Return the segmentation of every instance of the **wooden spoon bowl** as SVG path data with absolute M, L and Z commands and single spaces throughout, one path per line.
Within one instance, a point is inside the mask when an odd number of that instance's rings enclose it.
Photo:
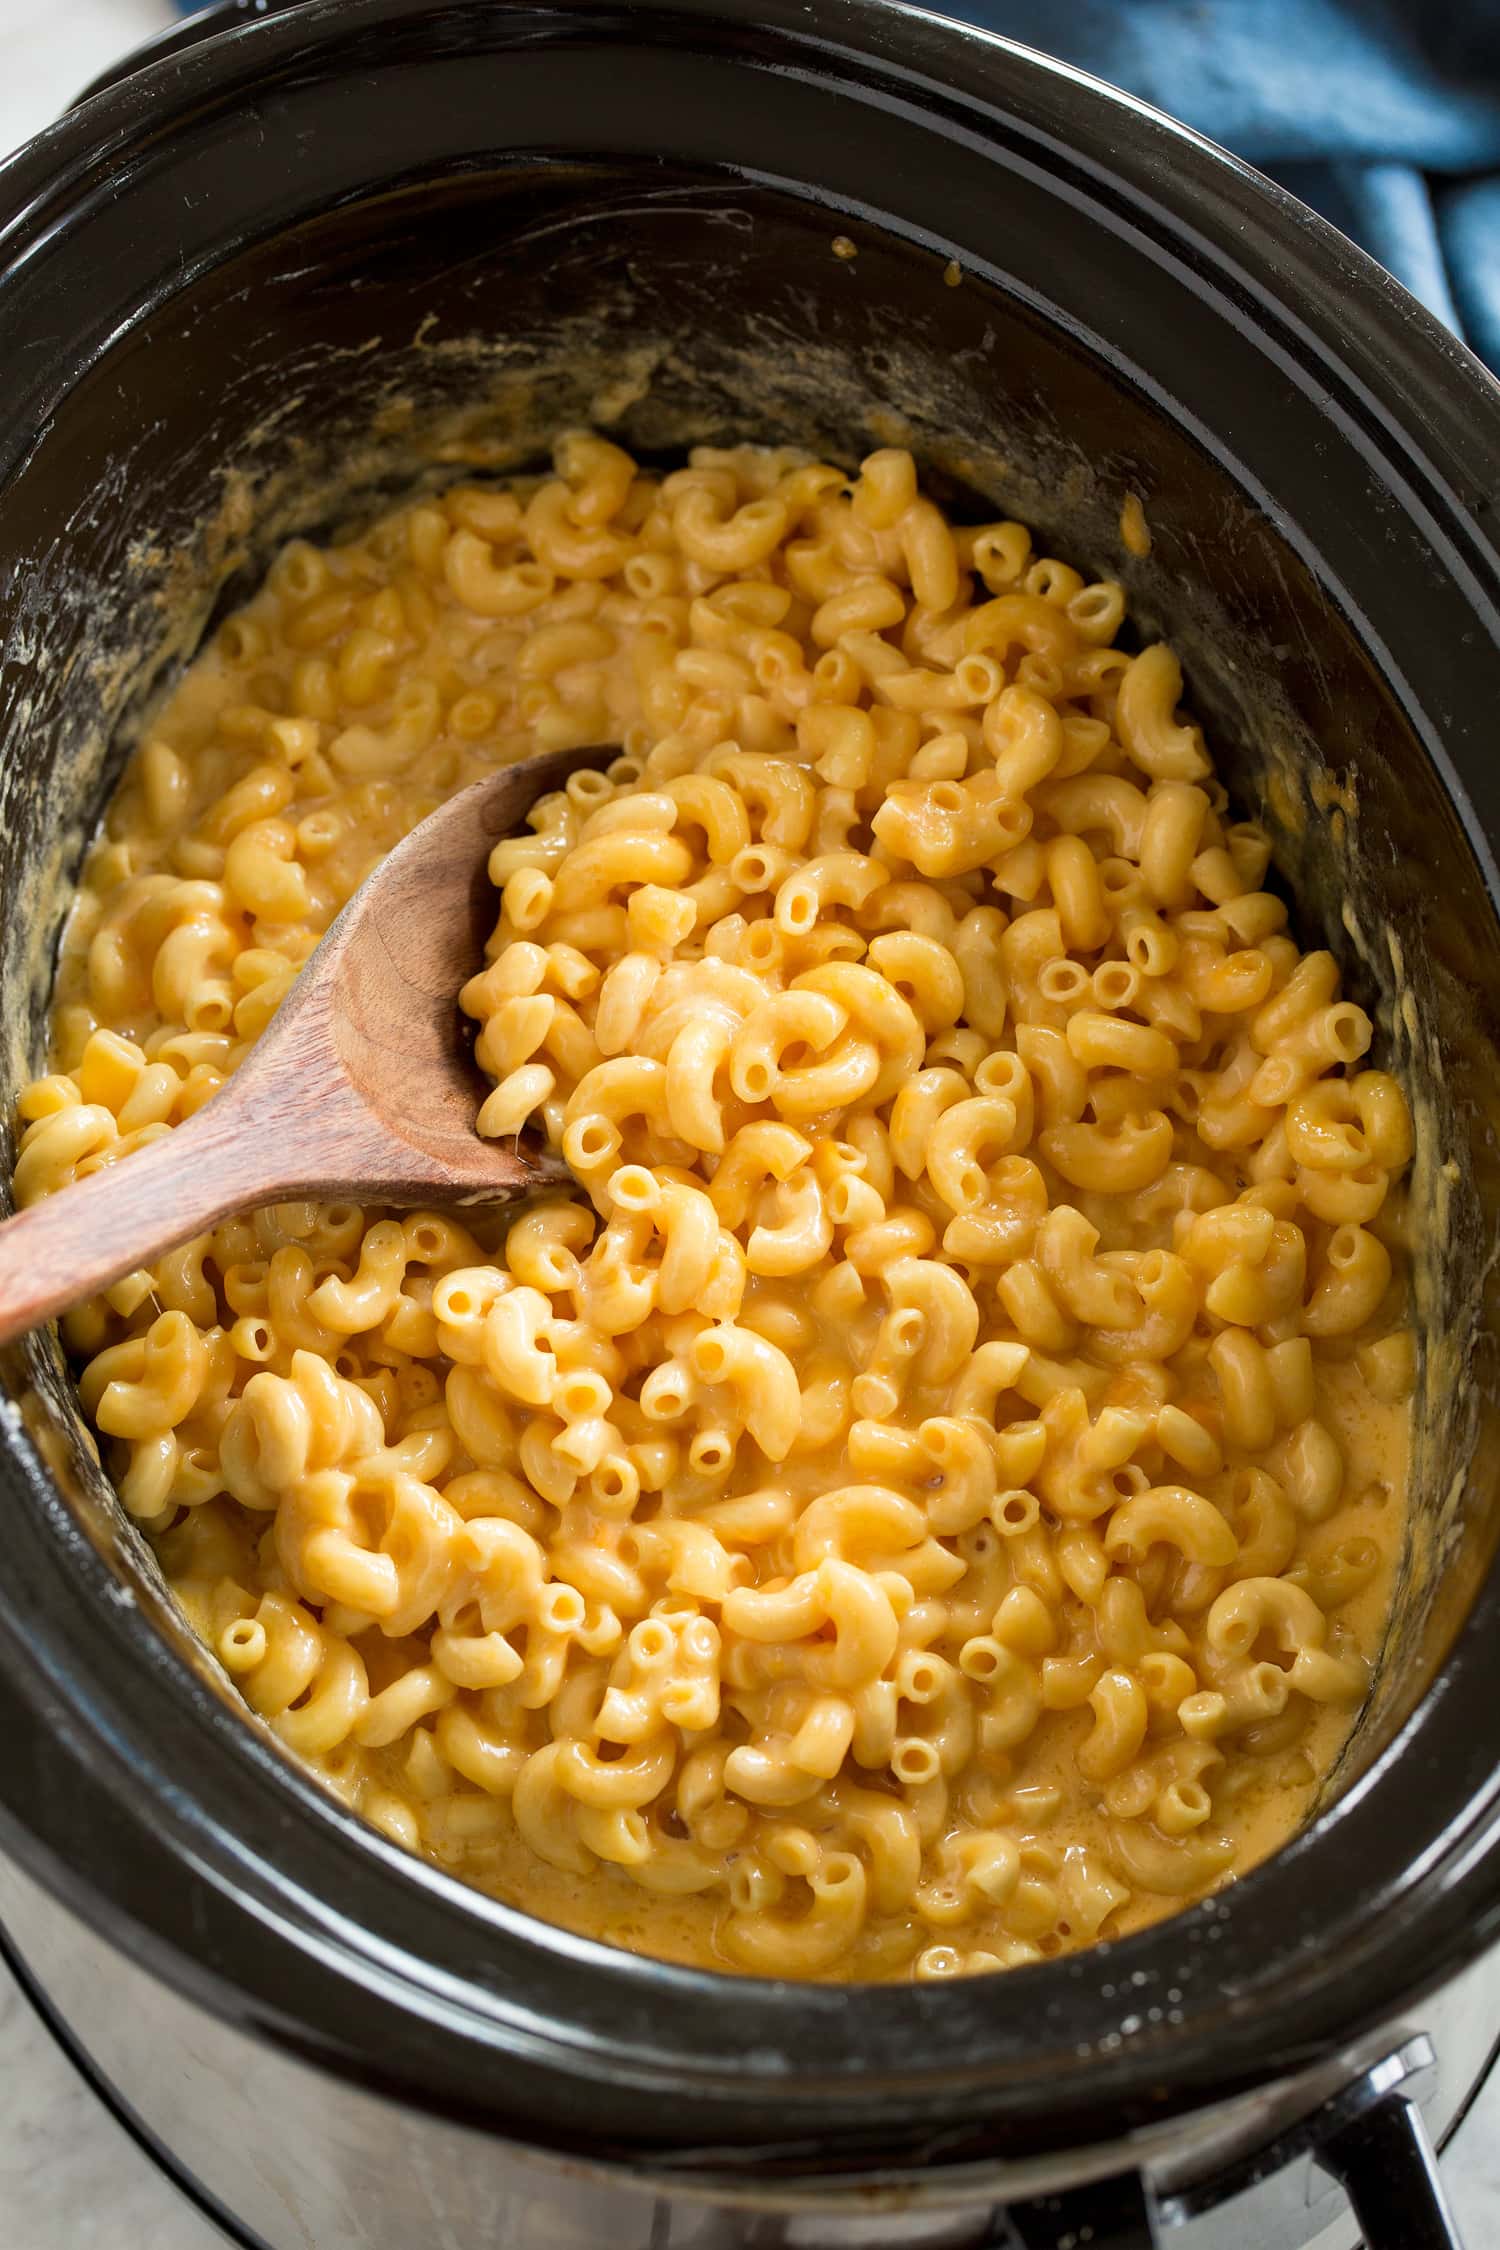
M 0 1346 L 240 1210 L 301 1197 L 401 1206 L 495 1204 L 570 1179 L 559 1157 L 524 1138 L 503 1144 L 480 1139 L 474 1121 L 488 1090 L 456 995 L 481 962 L 497 909 L 487 865 L 494 842 L 518 831 L 531 807 L 582 767 L 599 767 L 618 754 L 608 745 L 546 754 L 511 766 L 462 791 L 416 827 L 369 876 L 330 926 L 262 1036 L 223 1089 L 183 1125 L 0 1225 Z

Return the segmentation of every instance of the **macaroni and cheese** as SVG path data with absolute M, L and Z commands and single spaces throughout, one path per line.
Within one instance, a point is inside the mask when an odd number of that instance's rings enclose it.
M 559 442 L 554 474 L 416 500 L 342 545 L 294 544 L 196 662 L 141 744 L 87 863 L 58 978 L 54 1068 L 22 1097 L 21 1202 L 124 1158 L 208 1102 L 264 1028 L 326 925 L 385 850 L 452 792 L 500 763 L 553 747 L 618 742 L 494 850 L 495 938 L 461 996 L 488 1079 L 481 1134 L 545 1133 L 579 1186 L 495 1216 L 294 1203 L 237 1217 L 119 1284 L 64 1324 L 114 1477 L 197 1630 L 271 1730 L 384 1833 L 521 1907 L 636 1950 L 760 1975 L 937 1978 L 1034 1960 L 1132 1929 L 1220 1886 L 1294 1830 L 1344 1741 L 1380 1637 L 1401 1530 L 1412 1348 L 1390 1189 L 1411 1156 L 1409 1112 L 1328 952 L 1301 953 L 1266 877 L 1268 836 L 1230 811 L 1167 644 L 1122 650 L 1123 588 L 1036 554 L 1019 523 L 950 524 L 894 449 L 845 472 L 786 451 L 700 449 L 669 475 L 583 432 Z

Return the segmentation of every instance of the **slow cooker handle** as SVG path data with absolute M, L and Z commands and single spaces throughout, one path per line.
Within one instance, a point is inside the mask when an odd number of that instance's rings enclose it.
M 1139 2171 L 1132 2170 L 1048 2195 L 1010 2204 L 994 2214 L 985 2250 L 1068 2250 L 1087 2242 L 1102 2250 L 1170 2250 L 1184 2225 L 1197 2237 L 1196 2222 L 1234 2208 L 1240 2195 L 1280 2179 L 1304 2216 L 1314 2198 L 1308 2189 L 1308 2162 L 1343 2188 L 1367 2250 L 1464 2250 L 1437 2172 L 1433 2150 L 1416 2096 L 1435 2082 L 1436 2062 L 1430 2039 L 1416 2032 L 1369 2063 L 1359 2075 L 1280 2135 L 1193 2191 L 1190 2200 L 1157 2196 Z
M 1393 2089 L 1363 2113 L 1354 2117 L 1319 2147 L 1316 2161 L 1342 2183 L 1362 2232 L 1365 2250 L 1464 2250 L 1442 2183 L 1426 2126 L 1416 2102 L 1403 2090 Z

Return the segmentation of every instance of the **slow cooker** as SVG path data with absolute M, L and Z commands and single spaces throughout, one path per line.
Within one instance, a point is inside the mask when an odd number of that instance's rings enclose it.
M 1302 2250 L 1419 2250 L 1452 2240 L 1430 2156 L 1461 2114 L 1500 2027 L 1500 1615 L 1496 1320 L 1500 768 L 1493 749 L 1500 690 L 1500 389 L 1377 268 L 1280 190 L 1162 117 L 1038 55 L 881 0 L 314 0 L 280 9 L 217 9 L 141 55 L 0 171 L 0 608 L 0 1098 L 34 1067 L 67 879 L 152 693 L 286 535 L 351 521 L 412 485 L 529 463 L 559 426 L 590 420 L 658 458 L 697 440 L 784 439 L 851 462 L 873 443 L 911 443 L 940 499 L 1030 521 L 1050 550 L 1125 578 L 1134 614 L 1171 631 L 1240 800 L 1268 807 L 1305 934 L 1323 927 L 1414 1086 L 1423 1146 L 1410 1208 L 1424 1355 L 1411 1542 L 1376 1691 L 1319 1814 L 1289 1848 L 1222 1895 L 1130 1940 L 1002 1975 L 925 1988 L 802 1986 L 701 1974 L 596 1947 L 464 1889 L 349 1818 L 248 1719 L 186 1629 L 100 1473 L 53 1339 L 9 1355 L 0 1414 L 0 1908 L 10 1953 L 57 2029 L 145 2139 L 236 2240 L 277 2250 L 599 2250 L 999 2250 Z M 1144 501 L 1151 554 L 1126 556 L 1117 526 L 1127 492 Z

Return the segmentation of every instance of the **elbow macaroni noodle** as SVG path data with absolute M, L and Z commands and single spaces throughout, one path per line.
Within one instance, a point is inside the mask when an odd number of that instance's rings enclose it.
M 1348 1730 L 1382 1626 L 1400 1529 L 1412 1366 L 1391 1187 L 1410 1157 L 1409 1114 L 1328 954 L 1298 952 L 1257 825 L 1232 819 L 1166 644 L 1120 650 L 1123 592 L 1033 553 L 1021 525 L 950 526 L 897 450 L 874 453 L 856 478 L 784 451 L 703 449 L 662 478 L 593 435 L 562 439 L 553 476 L 423 498 L 327 552 L 297 542 L 194 666 L 138 752 L 87 865 L 58 980 L 54 1070 L 23 1095 L 17 1199 L 29 1202 L 169 1131 L 213 1095 L 266 1024 L 328 921 L 388 847 L 455 789 L 509 758 L 602 739 L 624 744 L 607 772 L 581 771 L 492 856 L 499 925 L 463 996 L 493 1088 L 477 1121 L 494 1138 L 534 1125 L 564 1153 L 581 1187 L 502 1218 L 287 1204 L 223 1224 L 68 1317 L 86 1408 L 194 1626 L 274 1733 L 388 1836 L 527 1908 L 634 1949 L 765 1975 L 935 1978 L 1032 1960 L 1136 1927 L 1222 1884 L 1293 1831 Z

